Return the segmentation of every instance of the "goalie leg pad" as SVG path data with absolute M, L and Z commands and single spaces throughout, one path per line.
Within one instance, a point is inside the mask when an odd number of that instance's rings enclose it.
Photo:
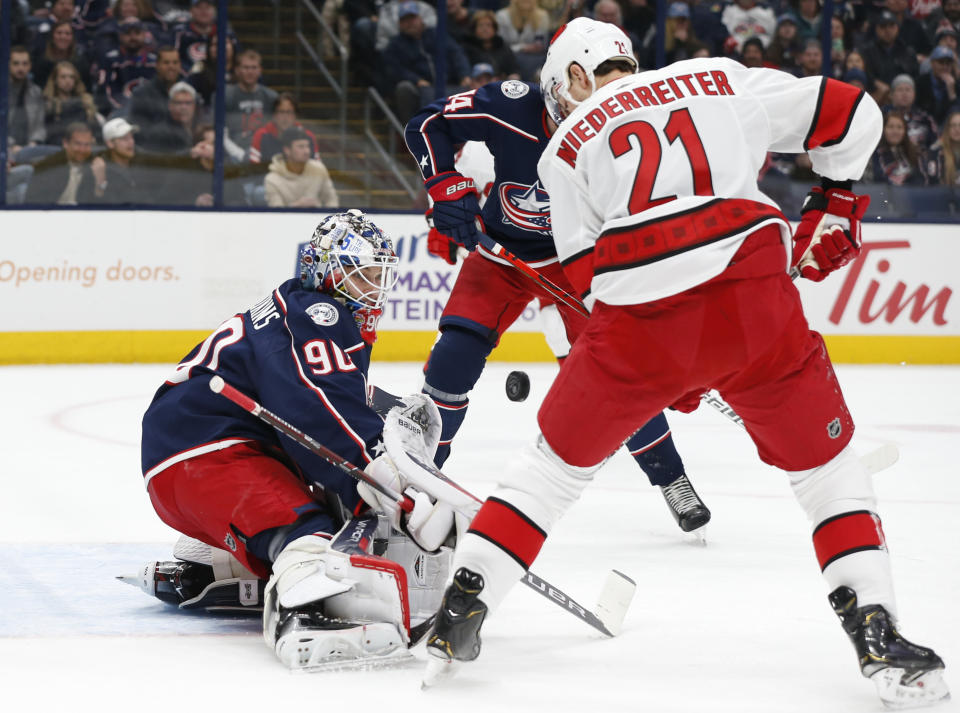
M 871 478 L 849 445 L 835 457 L 818 468 L 790 473 L 790 482 L 798 501 L 804 509 L 814 528 L 813 541 L 817 557 L 830 591 L 845 585 L 857 592 L 862 605 L 880 604 L 895 616 L 896 608 L 889 559 Z
M 277 558 L 265 595 L 263 626 L 265 643 L 274 650 L 284 663 L 293 668 L 313 667 L 329 661 L 383 655 L 408 644 L 410 623 L 406 576 L 402 567 L 396 563 L 374 555 L 352 554 L 331 550 L 325 537 L 310 535 L 291 542 Z

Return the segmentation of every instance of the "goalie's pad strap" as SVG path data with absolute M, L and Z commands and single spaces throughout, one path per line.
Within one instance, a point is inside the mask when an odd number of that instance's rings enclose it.
M 886 550 L 885 539 L 879 516 L 869 510 L 862 510 L 845 513 L 829 518 L 818 525 L 813 534 L 813 542 L 821 571 L 838 559 L 847 555 L 868 550 Z
M 538 526 L 522 512 L 506 501 L 492 497 L 488 498 L 472 522 L 468 532 L 476 535 L 496 545 L 526 570 L 530 566 L 542 547 L 547 535 L 545 531 Z

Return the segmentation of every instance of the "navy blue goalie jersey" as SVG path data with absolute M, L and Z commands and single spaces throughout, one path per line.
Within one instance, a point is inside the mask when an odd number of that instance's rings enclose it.
M 487 232 L 507 249 L 528 262 L 541 261 L 556 256 L 551 229 L 549 197 L 540 184 L 536 165 L 549 140 L 547 118 L 539 86 L 514 80 L 486 84 L 480 88 L 440 99 L 424 108 L 406 125 L 405 136 L 408 149 L 417 161 L 424 179 L 454 169 L 455 154 L 466 141 L 484 142 L 494 158 L 495 178 L 493 187 L 482 210 L 482 216 Z
M 351 311 L 326 294 L 302 289 L 297 278 L 284 283 L 249 310 L 228 319 L 186 356 L 156 393 L 142 420 L 142 469 L 147 482 L 168 467 L 183 460 L 249 440 L 282 449 L 307 480 L 337 494 L 344 505 L 353 511 L 360 499 L 353 479 L 208 388 L 214 374 L 361 468 L 370 461 L 383 427 L 383 421 L 367 404 L 366 380 L 370 356 Z

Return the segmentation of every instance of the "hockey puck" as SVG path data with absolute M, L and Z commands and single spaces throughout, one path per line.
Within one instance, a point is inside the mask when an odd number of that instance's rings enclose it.
M 521 402 L 525 400 L 529 394 L 530 388 L 530 381 L 528 375 L 522 371 L 511 371 L 506 380 L 505 386 L 508 399 L 515 402 Z

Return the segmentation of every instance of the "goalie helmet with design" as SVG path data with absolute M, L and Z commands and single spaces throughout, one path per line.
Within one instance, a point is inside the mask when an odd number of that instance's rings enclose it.
M 398 259 L 391 240 L 358 209 L 351 210 L 326 217 L 317 227 L 310 241 L 301 249 L 299 262 L 301 287 L 327 292 L 345 301 L 346 306 L 355 309 L 378 309 L 384 305 L 388 292 L 396 285 Z
M 572 20 L 559 28 L 551 40 L 541 72 L 541 89 L 548 114 L 559 125 L 579 103 L 570 94 L 570 78 L 568 70 L 571 64 L 576 63 L 583 69 L 589 80 L 592 91 L 596 91 L 595 72 L 604 62 L 615 60 L 626 60 L 636 72 L 637 66 L 631 42 L 627 35 L 615 25 L 583 17 Z M 561 103 L 566 105 L 570 110 L 565 110 Z

